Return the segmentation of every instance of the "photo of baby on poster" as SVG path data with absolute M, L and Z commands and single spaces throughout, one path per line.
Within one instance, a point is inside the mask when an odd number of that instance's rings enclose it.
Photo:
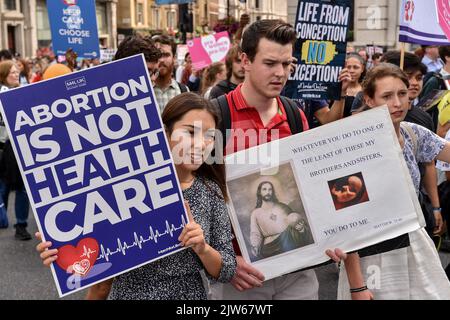
M 229 208 L 231 221 L 244 259 L 262 272 L 267 280 L 288 273 L 326 263 L 330 259 L 324 252 L 330 248 L 340 248 L 346 252 L 355 251 L 418 229 L 425 223 L 387 108 L 381 107 L 309 131 L 232 154 L 225 159 L 227 170 L 227 185 L 230 197 Z

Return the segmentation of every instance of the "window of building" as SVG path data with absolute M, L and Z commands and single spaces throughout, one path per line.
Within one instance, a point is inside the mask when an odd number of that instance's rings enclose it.
M 51 42 L 51 34 L 46 3 L 46 0 L 36 0 L 36 17 L 37 31 L 38 47 L 48 47 Z
M 172 11 L 168 11 L 167 14 L 167 27 L 173 29 L 176 27 L 176 12 Z
M 152 11 L 152 28 L 155 29 L 159 29 L 160 27 L 160 16 L 159 9 L 155 8 L 153 8 Z
M 140 2 L 137 2 L 136 5 L 136 22 L 139 26 L 140 25 L 144 24 L 144 4 Z
M 259 0 L 255 0 L 255 7 L 256 9 L 260 9 L 260 1 Z
M 96 3 L 96 11 L 97 25 L 99 34 L 106 34 L 108 33 L 107 22 L 107 15 L 106 4 L 102 3 Z
M 16 0 L 4 0 L 4 7 L 6 11 L 14 11 L 18 10 L 18 8 Z

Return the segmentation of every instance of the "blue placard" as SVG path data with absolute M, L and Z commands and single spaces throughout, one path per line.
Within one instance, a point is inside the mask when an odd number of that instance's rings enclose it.
M 46 241 L 53 241 L 53 248 L 59 248 L 58 258 L 52 269 L 59 293 L 62 296 L 181 250 L 177 239 L 188 219 L 184 208 L 182 195 L 174 167 L 143 56 L 140 55 L 88 69 L 0 94 L 0 107 L 16 156 L 39 229 Z
M 100 58 L 99 44 L 96 14 L 95 0 L 47 0 L 48 15 L 51 29 L 53 50 L 56 55 L 65 55 L 67 49 L 71 48 L 81 57 L 90 59 L 95 58 Z
M 347 30 L 352 18 L 351 11 L 353 0 L 308 0 L 299 2 L 295 27 L 297 34 L 297 40 L 295 44 L 294 55 L 298 61 L 296 69 L 290 76 L 284 94 L 288 97 L 295 99 L 322 99 L 339 100 L 341 93 L 341 85 L 338 79 L 340 72 L 345 67 Z

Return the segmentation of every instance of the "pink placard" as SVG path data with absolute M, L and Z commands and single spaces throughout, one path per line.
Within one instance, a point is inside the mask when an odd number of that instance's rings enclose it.
M 439 25 L 440 25 L 448 40 L 450 41 L 450 1 L 448 0 L 436 0 L 437 13 Z
M 230 39 L 227 32 L 223 32 L 198 38 L 194 38 L 193 40 L 189 40 L 187 43 L 192 60 L 194 69 L 199 70 L 204 68 L 210 65 L 215 62 L 224 61 L 227 54 L 231 46 Z

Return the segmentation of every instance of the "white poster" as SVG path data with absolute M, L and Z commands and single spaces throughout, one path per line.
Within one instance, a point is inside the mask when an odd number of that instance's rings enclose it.
M 230 215 L 243 257 L 264 273 L 267 279 L 329 261 L 325 253 L 328 248 L 340 248 L 347 252 L 357 250 L 398 236 L 416 230 L 425 224 L 417 198 L 387 108 L 381 107 L 313 130 L 236 153 L 227 157 L 227 184 L 230 196 Z

